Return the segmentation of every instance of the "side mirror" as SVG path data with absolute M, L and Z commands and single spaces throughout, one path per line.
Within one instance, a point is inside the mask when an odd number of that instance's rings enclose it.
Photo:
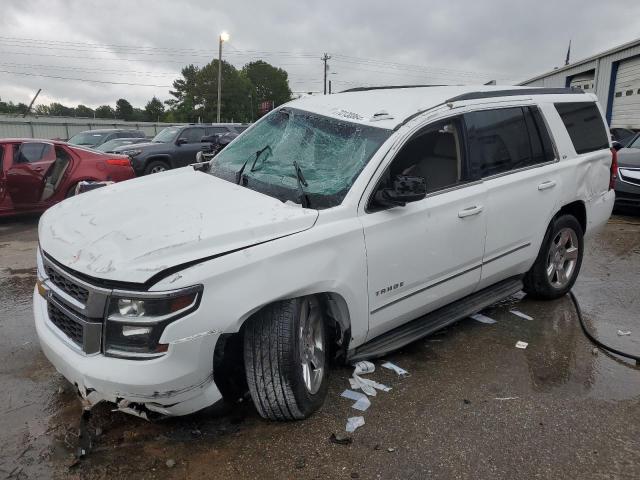
M 180 138 L 178 138 L 178 140 L 176 142 L 177 145 L 181 145 L 189 143 L 188 142 L 188 140 L 186 138 L 182 137 Z
M 374 196 L 375 202 L 382 206 L 389 207 L 404 206 L 408 203 L 423 200 L 426 196 L 426 180 L 422 177 L 398 175 L 394 181 L 393 188 L 387 188 L 379 190 Z
M 620 142 L 616 141 L 613 141 L 612 144 L 612 148 L 618 151 L 623 148 L 623 146 Z

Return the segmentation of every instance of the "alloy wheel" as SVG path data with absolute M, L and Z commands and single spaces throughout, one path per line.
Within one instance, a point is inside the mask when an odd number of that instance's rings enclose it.
M 577 234 L 572 228 L 562 228 L 556 235 L 551 242 L 548 255 L 546 272 L 549 282 L 554 288 L 561 289 L 565 287 L 571 280 L 576 267 L 579 254 L 579 246 Z

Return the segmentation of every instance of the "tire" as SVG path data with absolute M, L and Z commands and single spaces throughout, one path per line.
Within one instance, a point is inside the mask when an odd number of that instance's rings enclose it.
M 147 175 L 155 173 L 160 173 L 164 171 L 169 170 L 169 167 L 166 162 L 158 160 L 152 161 L 147 164 L 143 172 L 143 175 Z
M 264 308 L 247 322 L 244 332 L 244 359 L 247 383 L 256 409 L 263 418 L 280 421 L 305 419 L 321 407 L 326 396 L 328 385 L 329 363 L 327 330 L 320 302 L 316 297 L 310 296 L 277 302 Z M 308 374 L 305 381 L 305 369 Z
M 532 297 L 549 300 L 558 298 L 566 294 L 573 286 L 580 271 L 583 255 L 584 246 L 583 231 L 581 225 L 573 215 L 561 215 L 553 220 L 547 230 L 539 253 L 535 263 L 523 279 L 525 292 Z

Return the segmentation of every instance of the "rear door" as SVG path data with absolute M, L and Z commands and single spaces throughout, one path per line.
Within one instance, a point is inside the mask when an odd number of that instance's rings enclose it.
M 537 106 L 514 107 L 476 111 L 465 114 L 471 166 L 475 177 L 482 180 L 487 191 L 486 211 L 487 229 L 481 278 L 478 288 L 482 288 L 525 271 L 536 256 L 549 221 L 557 208 L 559 184 L 556 157 L 546 125 Z
M 47 172 L 56 159 L 54 144 L 43 142 L 25 142 L 12 144 L 13 164 L 6 171 L 7 190 L 16 209 L 27 209 L 36 207 L 41 204 L 41 199 L 45 184 L 45 177 Z

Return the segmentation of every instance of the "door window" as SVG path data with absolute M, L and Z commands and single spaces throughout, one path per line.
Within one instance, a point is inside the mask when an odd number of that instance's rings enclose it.
M 534 161 L 527 128 L 521 107 L 479 111 L 469 113 L 464 115 L 469 141 L 469 148 L 471 165 L 477 178 L 488 177 L 531 165 Z
M 217 134 L 223 134 L 228 132 L 229 130 L 225 127 L 207 127 L 205 130 L 207 136 Z
M 14 158 L 14 164 L 24 164 L 45 161 L 53 161 L 55 158 L 55 153 L 53 144 L 30 142 L 21 144 L 15 151 Z
M 576 152 L 581 154 L 609 148 L 609 141 L 605 125 L 599 110 L 594 102 L 575 102 L 571 103 L 556 103 L 555 107 L 559 114 L 568 132 Z
M 429 126 L 415 134 L 402 148 L 385 172 L 376 190 L 392 187 L 394 179 L 399 176 L 413 176 L 425 178 L 427 193 L 432 193 L 455 186 L 468 180 L 462 154 L 463 149 L 461 132 L 459 120 L 452 119 L 444 122 Z M 375 205 L 371 204 L 369 209 L 380 210 Z
M 187 143 L 200 143 L 202 138 L 204 135 L 204 129 L 200 128 L 190 128 L 185 130 L 180 134 L 180 138 L 183 138 L 187 140 Z

